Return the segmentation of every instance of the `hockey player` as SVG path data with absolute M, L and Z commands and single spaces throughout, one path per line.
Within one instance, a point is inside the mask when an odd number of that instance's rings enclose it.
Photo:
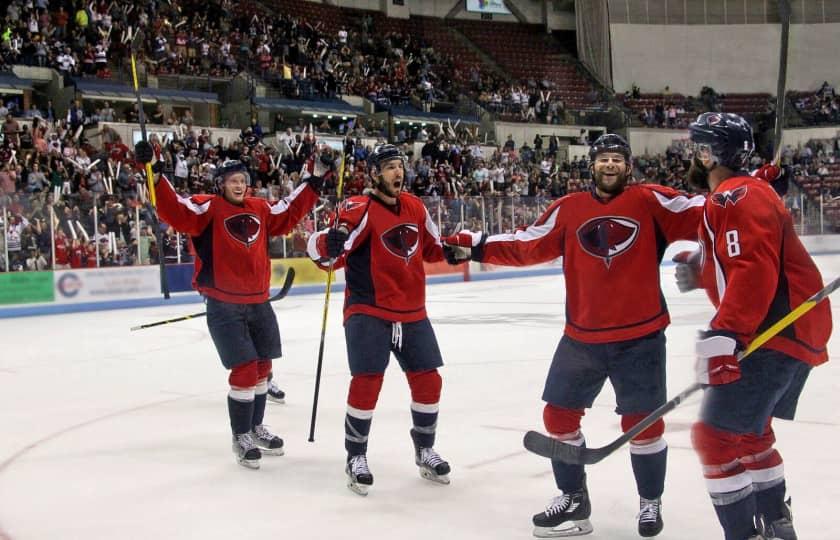
M 691 197 L 667 187 L 648 185 L 627 185 L 632 173 L 631 149 L 624 139 L 614 134 L 605 134 L 594 142 L 589 152 L 594 190 L 571 194 L 556 200 L 534 224 L 516 234 L 487 235 L 465 231 L 444 239 L 447 259 L 452 264 L 468 259 L 502 265 L 523 266 L 550 261 L 562 256 L 566 287 L 566 322 L 564 334 L 555 352 L 543 391 L 545 430 L 568 445 L 585 445 L 580 420 L 591 405 L 608 377 L 613 385 L 623 430 L 627 431 L 666 400 L 665 351 L 664 330 L 670 319 L 660 288 L 659 266 L 666 245 L 678 239 L 696 239 L 704 198 L 700 196 Z M 631 462 L 640 499 L 637 527 L 640 536 L 656 536 L 663 528 L 661 498 L 664 488 L 667 452 L 663 420 L 658 421 L 630 442 Z M 533 517 L 535 537 L 575 536 L 592 532 L 591 509 L 584 467 L 552 461 L 554 476 L 559 493 L 542 512 Z
M 406 375 L 412 398 L 410 407 L 413 423 L 410 433 L 415 449 L 415 462 L 423 478 L 444 484 L 449 484 L 450 466 L 434 449 L 440 395 L 442 383 L 438 370 L 443 364 L 437 341 L 425 309 L 425 275 L 423 261 L 436 262 L 444 258 L 438 230 L 422 202 L 416 197 L 403 191 L 405 157 L 396 146 L 387 144 L 376 147 L 370 158 L 375 189 L 368 195 L 350 197 L 340 208 L 336 226 L 312 235 L 308 243 L 308 254 L 321 268 L 326 268 L 332 258 L 335 268 L 345 268 L 344 326 L 351 378 L 345 421 L 346 472 L 350 490 L 365 496 L 373 482 L 366 455 L 372 418 L 390 356 L 392 352 Z
M 258 469 L 262 453 L 283 456 L 283 441 L 263 424 L 267 387 L 266 379 L 271 370 L 272 360 L 281 356 L 281 342 L 275 314 L 269 302 L 270 263 L 267 238 L 289 233 L 297 223 L 316 203 L 326 166 L 319 160 L 309 159 L 308 176 L 288 197 L 273 204 L 258 198 L 246 197 L 251 175 L 241 161 L 225 161 L 217 170 L 215 177 L 217 194 L 183 197 L 177 194 L 167 178 L 156 179 L 158 211 L 161 219 L 179 231 L 190 235 L 196 251 L 193 285 L 206 299 L 208 328 L 224 367 L 230 370 L 229 380 L 230 388 L 227 400 L 233 441 L 232 447 L 238 462 L 245 467 Z M 153 161 L 153 152 L 149 144 L 140 142 L 135 150 L 139 162 Z
M 704 222 L 700 229 L 701 251 L 692 263 L 679 266 L 682 291 L 702 283 L 717 312 L 696 342 L 698 380 L 707 385 L 698 422 L 692 427 L 692 442 L 702 464 L 708 491 L 727 540 L 762 539 L 796 540 L 789 506 L 785 502 L 785 479 L 781 455 L 774 448 L 775 437 L 771 424 L 772 418 L 793 419 L 800 393 L 811 368 L 828 360 L 826 348 L 832 325 L 829 301 L 825 300 L 739 363 L 737 355 L 751 340 L 823 287 L 820 273 L 794 231 L 791 217 L 769 182 L 748 176 L 743 170 L 754 148 L 752 129 L 744 119 L 735 114 L 703 113 L 689 127 L 694 154 L 688 177 L 696 188 L 710 191 L 704 210 Z

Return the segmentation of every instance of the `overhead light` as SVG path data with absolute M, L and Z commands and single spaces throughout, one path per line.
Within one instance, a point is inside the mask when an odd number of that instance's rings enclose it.
M 329 120 L 333 119 L 333 116 L 332 115 L 328 115 L 327 118 L 327 119 L 331 119 Z
M 346 116 L 342 116 L 342 120 L 346 120 L 345 121 L 349 118 Z
M 316 114 L 312 114 L 313 119 L 314 118 L 318 118 L 318 115 Z
M 413 126 L 413 122 L 409 122 L 409 126 Z
M 395 125 L 399 125 L 400 124 L 400 120 L 395 120 Z

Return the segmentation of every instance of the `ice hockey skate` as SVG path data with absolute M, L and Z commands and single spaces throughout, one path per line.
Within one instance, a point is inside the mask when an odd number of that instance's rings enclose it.
M 260 465 L 261 453 L 254 440 L 250 432 L 242 434 L 233 434 L 232 449 L 236 457 L 239 464 L 247 468 L 254 469 L 259 469 Z
M 273 380 L 269 380 L 268 385 L 266 396 L 268 400 L 275 403 L 284 404 L 285 402 L 285 392 L 281 390 Z
M 783 505 L 782 512 L 784 516 L 766 525 L 766 537 L 770 540 L 797 540 L 798 538 L 794 529 L 792 521 L 791 499 L 789 497 Z
M 420 476 L 425 479 L 438 483 L 446 485 L 450 483 L 449 474 L 451 469 L 449 464 L 431 447 L 422 447 L 418 442 L 418 434 L 412 429 L 410 434 L 414 443 L 415 451 L 415 462 L 419 469 Z
M 571 493 L 563 493 L 559 496 L 552 499 L 543 512 L 533 516 L 534 529 L 533 534 L 539 538 L 550 538 L 579 536 L 593 533 L 593 528 L 588 518 L 591 513 L 591 507 L 585 482 L 581 489 Z
M 651 499 L 640 498 L 640 511 L 638 515 L 638 532 L 641 537 L 653 537 L 657 535 L 662 531 L 664 524 L 662 518 L 662 507 L 661 498 Z
M 251 433 L 253 440 L 259 448 L 262 453 L 267 455 L 280 456 L 284 455 L 284 444 L 282 439 L 278 436 L 269 431 L 265 425 L 261 424 L 254 427 Z
M 345 471 L 347 475 L 347 487 L 352 491 L 362 496 L 366 496 L 370 487 L 373 483 L 373 476 L 368 467 L 366 456 L 365 454 L 349 455 Z

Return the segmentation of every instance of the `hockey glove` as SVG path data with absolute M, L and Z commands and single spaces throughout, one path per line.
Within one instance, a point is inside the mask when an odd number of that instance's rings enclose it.
M 737 355 L 742 348 L 732 333 L 722 330 L 700 331 L 696 343 L 696 371 L 697 381 L 702 384 L 715 385 L 727 384 L 738 380 L 742 376 Z
M 676 283 L 680 292 L 683 293 L 699 288 L 701 284 L 700 251 L 698 250 L 693 252 L 687 251 L 680 252 L 672 258 L 673 262 L 677 263 L 675 273 Z
M 330 259 L 334 259 L 338 257 L 343 253 L 345 249 L 344 245 L 349 235 L 345 229 L 341 228 L 330 228 L 326 236 L 326 247 L 327 255 Z
M 780 197 L 785 195 L 788 191 L 789 177 L 789 168 L 785 167 L 780 167 L 772 163 L 764 165 L 755 171 L 751 176 L 765 181 L 770 184 Z
M 304 164 L 301 171 L 301 177 L 303 181 L 308 183 L 315 191 L 319 193 L 323 184 L 324 178 L 332 168 L 334 160 L 329 150 L 325 150 L 320 152 L 314 152 Z
M 152 146 L 147 142 L 142 140 L 135 144 L 134 151 L 137 162 L 144 164 L 153 162 L 154 158 L 154 151 Z
M 444 256 L 447 262 L 451 265 L 457 265 L 470 260 L 481 261 L 483 257 L 483 248 L 486 238 L 486 234 L 482 233 L 474 233 L 467 231 L 463 231 L 452 235 L 441 238 L 443 245 Z

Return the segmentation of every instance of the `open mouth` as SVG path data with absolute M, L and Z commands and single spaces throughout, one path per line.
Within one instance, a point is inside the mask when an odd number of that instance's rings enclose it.
M 393 185 L 395 190 L 400 190 L 402 185 L 402 181 L 395 181 Z

